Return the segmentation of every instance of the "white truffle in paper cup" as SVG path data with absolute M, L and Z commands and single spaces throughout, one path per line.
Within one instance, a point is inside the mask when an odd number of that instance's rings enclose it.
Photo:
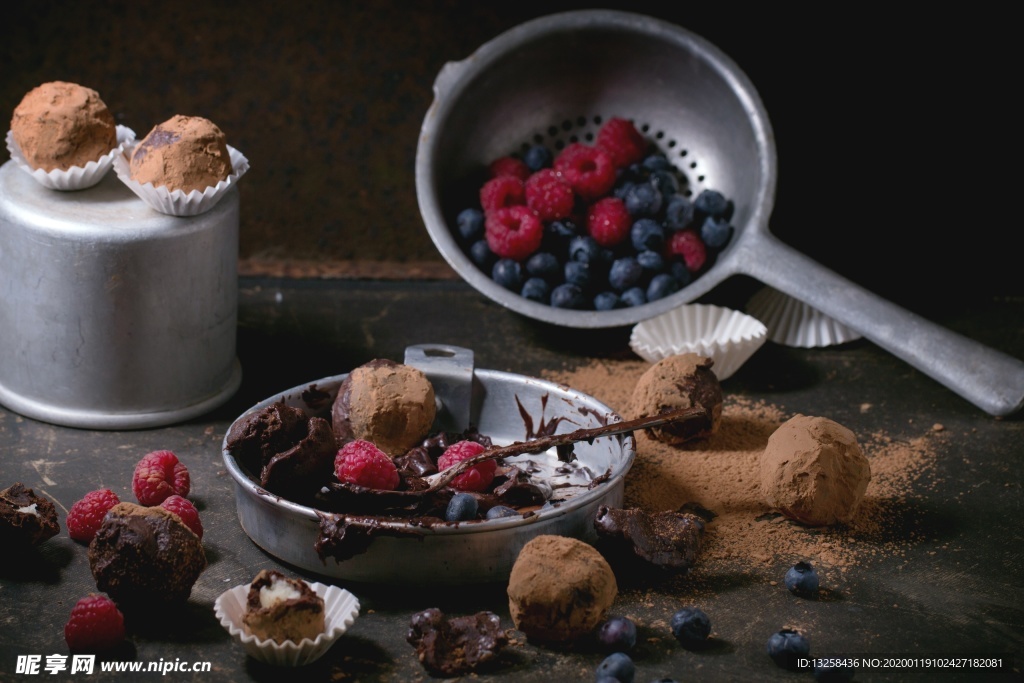
M 99 183 L 113 167 L 114 160 L 135 142 L 135 132 L 126 126 L 117 125 L 116 130 L 117 146 L 97 160 L 87 162 L 84 166 L 72 166 L 67 169 L 54 168 L 48 171 L 41 168 L 34 168 L 29 164 L 15 140 L 12 132 L 8 131 L 6 138 L 6 145 L 12 159 L 16 165 L 30 175 L 43 186 L 49 189 L 61 191 L 73 191 L 87 189 Z
M 725 380 L 737 371 L 765 342 L 767 329 L 761 321 L 744 313 L 723 307 L 701 304 L 692 304 L 683 306 L 637 324 L 632 330 L 629 343 L 632 350 L 644 360 L 655 363 L 669 356 L 685 353 L 694 353 L 714 360 L 713 371 L 719 380 Z
M 312 663 L 324 655 L 354 622 L 359 613 L 360 603 L 352 593 L 338 587 L 315 582 L 307 584 L 324 600 L 325 631 L 313 639 L 305 638 L 299 643 L 290 640 L 278 643 L 271 639 L 261 639 L 251 633 L 243 623 L 247 608 L 247 599 L 251 583 L 235 586 L 219 596 L 214 603 L 215 615 L 234 640 L 241 645 L 249 656 L 272 665 L 287 667 L 297 667 Z
M 808 348 L 823 347 L 845 343 L 860 338 L 860 334 L 808 305 L 770 287 L 765 286 L 753 295 L 746 306 L 746 312 L 765 323 L 769 340 L 789 347 Z

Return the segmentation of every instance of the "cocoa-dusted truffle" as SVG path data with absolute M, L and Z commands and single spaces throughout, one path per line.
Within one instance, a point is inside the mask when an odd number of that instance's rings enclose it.
M 337 448 L 334 434 L 329 423 L 324 418 L 310 417 L 300 409 L 277 403 L 250 414 L 233 425 L 227 435 L 225 444 L 235 457 L 248 462 L 260 471 L 261 486 L 279 495 L 292 496 L 312 495 L 331 476 Z
M 533 641 L 561 644 L 568 644 L 590 633 L 605 617 L 618 593 L 616 578 L 609 564 L 593 546 L 575 538 L 552 535 L 539 535 L 529 541 L 521 550 L 512 568 L 507 591 L 511 616 L 517 628 Z
M 651 437 L 665 443 L 680 444 L 690 440 L 709 436 L 717 431 L 721 421 L 723 394 L 718 378 L 711 369 L 714 360 L 694 353 L 686 353 L 666 357 L 649 368 L 637 382 L 626 411 L 626 418 L 631 419 L 653 416 L 676 410 L 700 406 L 707 410 L 707 419 L 678 421 L 646 430 Z
M 55 81 L 42 84 L 26 94 L 14 111 L 11 123 L 11 134 L 26 161 L 32 168 L 47 171 L 85 166 L 89 161 L 97 161 L 117 147 L 116 125 L 112 114 L 95 90 L 74 83 Z
M 145 507 L 124 501 L 110 509 L 90 545 L 88 554 L 91 570 L 99 590 L 105 592 L 120 605 L 138 605 L 143 606 L 182 603 L 188 599 L 194 584 L 208 563 L 199 537 L 175 514 L 160 507 Z
M 247 609 L 243 617 L 243 623 L 252 634 L 261 639 L 283 643 L 288 640 L 298 643 L 307 638 L 314 640 L 325 631 L 324 600 L 304 581 L 290 578 L 275 570 L 262 570 L 251 583 L 247 598 Z
M 636 508 L 623 509 L 600 506 L 594 520 L 594 526 L 602 543 L 617 554 L 639 558 L 654 567 L 676 571 L 687 570 L 694 566 L 701 549 L 705 530 L 705 518 L 688 511 L 665 511 L 652 513 Z
M 0 492 L 0 547 L 10 546 L 21 547 L 37 545 L 58 534 L 60 530 L 56 509 L 51 501 L 37 494 L 19 481 Z
M 170 191 L 179 189 L 187 193 L 193 190 L 201 192 L 227 178 L 233 170 L 225 135 L 213 122 L 203 117 L 178 115 L 154 127 L 132 151 L 130 161 L 130 177 L 141 184 L 151 183 L 155 187 L 165 186 Z
M 339 440 L 363 439 L 371 442 L 391 457 L 404 454 L 428 436 L 435 418 L 436 408 L 434 389 L 426 375 L 416 368 L 384 359 L 376 359 L 356 368 L 343 380 L 332 408 L 332 426 Z
M 417 657 L 426 670 L 432 674 L 443 676 L 459 676 L 473 673 L 494 662 L 500 651 L 508 642 L 507 635 L 500 625 L 500 618 L 492 612 L 482 611 L 472 615 L 456 617 L 448 617 L 438 608 L 429 608 L 412 616 L 406 640 L 416 648 Z

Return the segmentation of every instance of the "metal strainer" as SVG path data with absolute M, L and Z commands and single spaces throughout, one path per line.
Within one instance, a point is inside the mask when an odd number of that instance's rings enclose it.
M 488 41 L 465 60 L 444 65 L 434 83 L 435 99 L 424 119 L 417 151 L 416 180 L 420 210 L 431 239 L 449 264 L 475 289 L 518 314 L 557 325 L 580 329 L 628 326 L 697 299 L 732 275 L 745 274 L 800 300 L 863 335 L 993 415 L 1007 415 L 1024 406 L 1024 362 L 956 334 L 880 298 L 785 245 L 768 231 L 776 186 L 776 150 L 772 129 L 762 102 L 749 79 L 730 58 L 709 42 L 681 27 L 647 16 L 613 10 L 583 10 L 550 15 L 524 23 Z M 676 294 L 641 306 L 607 311 L 566 310 L 532 302 L 496 284 L 463 253 L 450 228 L 458 211 L 471 205 L 479 186 L 479 172 L 492 160 L 540 142 L 557 149 L 573 141 L 591 142 L 601 122 L 615 116 L 631 119 L 673 162 L 686 178 L 685 190 L 694 195 L 706 187 L 716 189 L 734 202 L 734 237 L 709 270 Z

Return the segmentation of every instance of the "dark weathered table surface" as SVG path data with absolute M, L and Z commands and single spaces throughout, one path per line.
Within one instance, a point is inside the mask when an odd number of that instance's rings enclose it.
M 913 494 L 925 541 L 908 549 L 902 572 L 883 560 L 862 572 L 851 572 L 841 600 L 814 602 L 775 599 L 764 593 L 764 582 L 723 577 L 714 601 L 715 630 L 720 646 L 698 655 L 679 648 L 641 647 L 636 656 L 638 683 L 669 676 L 681 680 L 810 680 L 810 674 L 782 672 L 764 653 L 766 638 L 791 616 L 810 612 L 820 630 L 815 641 L 817 651 L 874 652 L 908 656 L 998 653 L 1013 656 L 1018 672 L 1024 652 L 1024 549 L 1022 542 L 1022 422 L 1018 416 L 997 420 L 863 339 L 839 347 L 805 350 L 767 344 L 723 387 L 730 393 L 768 400 L 790 412 L 831 415 L 855 431 L 884 429 L 898 439 L 912 425 L 942 423 L 949 435 L 931 484 Z M 209 566 L 198 580 L 186 609 L 134 624 L 125 657 L 141 661 L 211 662 L 212 672 L 192 675 L 170 674 L 164 680 L 282 680 L 296 675 L 250 660 L 214 619 L 213 601 L 226 588 L 248 581 L 259 569 L 282 566 L 255 546 L 238 526 L 231 485 L 220 456 L 221 439 L 233 419 L 252 404 L 283 389 L 346 371 L 377 356 L 401 360 L 406 345 L 428 342 L 472 347 L 478 366 L 528 374 L 584 363 L 591 357 L 630 358 L 627 330 L 584 332 L 548 328 L 507 312 L 459 282 L 382 282 L 242 279 L 239 315 L 239 353 L 244 375 L 242 387 L 229 403 L 205 417 L 167 428 L 122 432 L 85 431 L 46 425 L 0 409 L 0 483 L 22 482 L 58 501 L 61 514 L 88 490 L 108 486 L 130 501 L 130 473 L 139 456 L 154 449 L 172 449 L 190 464 L 194 498 L 201 509 Z M 128 674 L 57 675 L 16 673 L 18 655 L 68 654 L 62 629 L 74 601 L 94 589 L 84 546 L 69 539 L 65 530 L 28 556 L 4 556 L 0 570 L 0 680 L 129 679 Z M 403 681 L 428 679 L 404 637 L 410 615 L 433 605 L 453 614 L 492 609 L 511 627 L 503 585 L 429 591 L 345 585 L 361 599 L 362 615 L 324 658 L 301 672 L 304 680 Z M 1019 358 L 1024 358 L 1024 300 L 1005 299 L 947 303 L 936 321 Z M 480 680 L 591 680 L 602 655 L 593 651 L 560 652 L 523 643 L 508 649 L 500 667 Z M 616 610 L 666 619 L 689 591 L 685 581 L 674 581 L 651 590 L 623 589 Z M 855 680 L 1008 680 L 1020 673 L 994 675 L 965 669 L 860 670 Z M 957 547 L 958 552 L 931 553 L 938 543 Z M 856 407 L 865 401 L 880 407 L 864 415 Z

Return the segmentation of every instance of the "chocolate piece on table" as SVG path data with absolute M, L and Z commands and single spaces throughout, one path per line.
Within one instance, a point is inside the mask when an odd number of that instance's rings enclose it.
M 492 612 L 482 611 L 472 615 L 456 617 L 448 617 L 437 608 L 430 608 L 413 615 L 406 639 L 416 650 L 418 659 L 430 673 L 445 676 L 455 676 L 469 674 L 495 662 L 500 651 L 508 642 L 508 637 L 500 625 L 500 618 Z
M 37 494 L 19 481 L 0 492 L 0 545 L 25 546 L 37 545 L 58 534 L 60 530 L 56 509 L 51 501 Z

